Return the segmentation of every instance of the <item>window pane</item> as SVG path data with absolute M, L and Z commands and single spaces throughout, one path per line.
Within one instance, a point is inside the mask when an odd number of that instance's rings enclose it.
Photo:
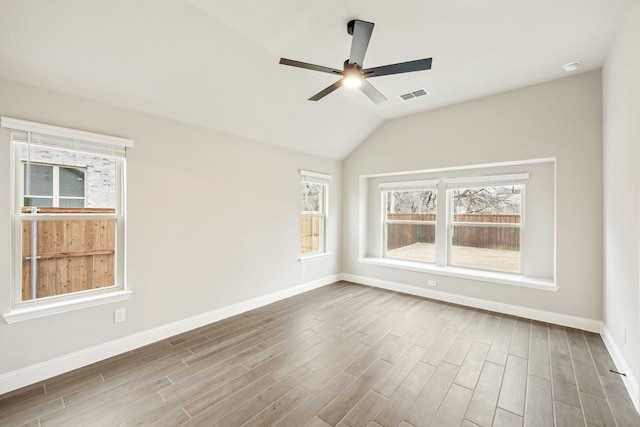
M 301 250 L 302 254 L 321 251 L 320 245 L 323 232 L 322 227 L 322 217 L 302 217 L 301 226 Z
M 449 265 L 517 273 L 521 272 L 520 237 L 520 227 L 496 226 L 465 226 L 458 223 L 478 223 L 521 224 L 522 194 L 523 185 L 511 185 L 507 186 L 494 186 L 467 188 L 452 190 L 453 213 L 452 218 L 454 222 Z
M 521 272 L 520 239 L 520 227 L 453 226 L 453 232 L 450 265 L 516 273 Z
M 521 201 L 522 185 L 514 185 L 510 186 L 501 186 L 470 188 L 457 189 L 452 191 L 453 199 L 453 215 L 514 215 L 518 216 L 518 220 L 508 221 L 496 221 L 490 220 L 484 221 L 478 217 L 474 219 L 469 219 L 461 218 L 460 221 L 499 222 L 520 222 L 519 217 L 521 213 Z
M 428 262 L 435 262 L 435 224 L 387 224 L 387 241 L 386 256 L 392 258 L 412 260 Z
M 24 202 L 24 206 L 27 207 L 52 207 L 53 205 L 53 198 L 47 198 L 29 197 L 25 197 Z
M 49 196 L 53 196 L 53 166 L 32 164 L 30 165 L 25 165 L 24 170 L 24 182 L 25 188 L 24 195 Z
M 33 145 L 29 146 L 25 144 L 20 147 L 19 155 L 25 166 L 25 183 L 24 194 L 34 196 L 53 196 L 55 187 L 58 198 L 54 197 L 53 202 L 40 206 L 69 207 L 62 199 L 72 197 L 84 198 L 84 204 L 79 207 L 116 209 L 116 192 L 117 179 L 116 158 L 108 155 L 96 154 Z M 27 182 L 26 177 L 29 161 L 31 170 L 31 194 L 26 189 Z M 73 206 L 78 208 L 77 202 L 73 202 Z M 47 186 L 45 193 L 44 185 L 45 181 Z M 57 182 L 53 181 L 57 176 Z M 54 168 L 58 171 L 53 173 Z
M 307 213 L 322 213 L 324 208 L 323 206 L 324 194 L 324 185 L 322 184 L 306 182 L 302 182 L 301 187 L 301 194 L 302 212 Z
M 85 174 L 84 169 L 78 168 L 59 167 L 59 192 L 60 196 L 75 197 L 84 197 L 84 186 Z
M 115 220 L 94 220 L 48 221 L 41 220 L 36 222 L 22 221 L 22 300 L 27 300 L 53 296 L 111 286 L 115 286 Z M 32 263 L 32 247 L 36 248 L 36 262 Z M 36 232 L 32 234 L 32 226 L 35 222 Z
M 386 192 L 387 205 L 386 210 L 388 219 L 410 219 L 414 219 L 411 217 L 398 215 L 409 215 L 413 214 L 432 215 L 434 216 L 428 220 L 435 220 L 436 206 L 436 190 L 422 190 L 418 191 L 390 191 Z
M 84 199 L 68 199 L 60 198 L 59 201 L 59 207 L 79 208 L 83 208 L 84 206 Z

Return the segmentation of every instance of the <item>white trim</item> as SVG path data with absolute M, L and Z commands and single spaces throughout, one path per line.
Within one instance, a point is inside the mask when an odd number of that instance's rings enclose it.
M 379 188 L 384 191 L 395 190 L 410 190 L 427 189 L 436 188 L 439 182 L 439 179 L 434 179 L 430 180 L 419 180 L 413 181 L 391 182 L 385 182 L 379 184 Z
M 52 377 L 132 350 L 218 321 L 250 310 L 318 288 L 334 283 L 339 280 L 339 275 L 332 275 L 314 281 L 231 305 L 155 328 L 144 331 L 47 361 L 5 373 L 0 375 L 0 395 L 8 392 Z
M 305 263 L 323 258 L 326 258 L 330 256 L 330 252 L 323 252 L 321 253 L 314 253 L 310 255 L 301 256 L 298 260 L 299 263 Z
M 467 306 L 502 313 L 579 329 L 597 333 L 601 331 L 602 325 L 601 321 L 519 306 L 439 291 L 372 278 L 350 274 L 342 273 L 340 279 L 346 281 L 413 295 Z
M 87 296 L 80 296 L 76 294 L 73 299 L 69 299 L 62 301 L 58 301 L 46 303 L 40 300 L 32 305 L 28 303 L 23 303 L 18 308 L 14 308 L 9 312 L 2 315 L 5 320 L 8 324 L 39 318 L 105 304 L 128 300 L 133 292 L 125 290 L 117 290 L 106 293 L 94 294 Z
M 613 337 L 606 326 L 607 325 L 603 325 L 601 334 L 605 345 L 618 371 L 626 374 L 626 376 L 620 376 L 626 388 L 635 407 L 636 411 L 640 412 L 640 388 L 638 382 L 628 364 L 624 358 Z
M 494 175 L 480 175 L 460 177 L 443 178 L 443 183 L 448 187 L 467 184 L 476 185 L 490 186 L 491 184 L 503 182 L 521 182 L 529 179 L 529 173 L 520 173 L 518 174 Z
M 510 285 L 548 291 L 558 291 L 558 286 L 554 281 L 546 279 L 526 277 L 521 275 L 484 270 L 471 269 L 459 267 L 447 266 L 440 266 L 435 264 L 404 260 L 384 258 L 363 257 L 359 259 L 360 263 L 365 264 L 399 269 L 424 273 L 429 273 L 444 276 L 460 278 L 492 283 L 497 284 Z
M 408 171 L 382 173 L 361 175 L 360 178 L 374 178 L 394 176 L 412 175 L 426 173 L 435 173 L 478 169 L 489 168 L 515 166 L 544 163 L 552 162 L 556 162 L 556 157 L 550 157 L 548 158 L 544 158 L 525 160 L 490 163 L 474 165 L 455 166 L 429 169 L 414 170 Z
M 68 128 L 7 117 L 4 116 L 0 118 L 0 127 L 7 128 L 14 130 L 19 130 L 60 137 L 109 145 L 127 148 L 133 148 L 135 142 L 130 139 L 101 134 Z
M 303 178 L 308 177 L 314 178 L 326 181 L 330 181 L 331 179 L 331 175 L 323 173 L 308 171 L 300 169 L 299 173 Z

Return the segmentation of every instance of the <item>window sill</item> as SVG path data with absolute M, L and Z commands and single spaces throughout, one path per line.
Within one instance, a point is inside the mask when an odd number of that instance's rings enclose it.
M 4 321 L 9 324 L 48 316 L 77 310 L 86 308 L 115 302 L 128 300 L 133 292 L 122 290 L 102 294 L 80 297 L 69 300 L 38 304 L 27 307 L 14 308 L 10 312 L 3 314 Z
M 321 253 L 305 256 L 299 257 L 298 262 L 302 264 L 305 263 L 328 257 L 331 254 L 324 252 L 326 253 Z
M 365 264 L 433 274 L 444 276 L 455 277 L 479 281 L 523 287 L 554 292 L 558 290 L 558 287 L 553 280 L 534 278 L 511 274 L 454 267 L 445 267 L 417 262 L 397 260 L 392 260 L 384 258 L 379 258 L 368 257 L 364 258 L 360 258 L 359 262 Z

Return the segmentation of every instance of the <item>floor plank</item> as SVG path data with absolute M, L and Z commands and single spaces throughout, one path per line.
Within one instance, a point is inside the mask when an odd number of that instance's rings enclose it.
M 504 373 L 504 367 L 487 361 L 484 366 L 471 400 L 465 418 L 474 423 L 483 426 L 491 425 L 494 417 L 503 377 Z
M 551 385 L 550 381 L 528 374 L 525 408 L 524 426 L 532 426 L 541 427 L 554 425 L 552 392 L 551 391 Z
M 503 409 L 517 415 L 524 416 L 524 408 L 527 374 L 527 360 L 509 354 L 505 369 L 503 382 L 500 391 L 498 406 Z
M 458 367 L 442 361 L 438 366 L 428 382 L 424 387 L 405 418 L 405 420 L 416 427 L 429 426 L 435 416 L 440 404 L 446 395 L 457 373 Z

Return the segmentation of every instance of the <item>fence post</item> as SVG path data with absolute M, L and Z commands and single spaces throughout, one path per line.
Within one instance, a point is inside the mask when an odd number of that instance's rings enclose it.
M 33 220 L 31 222 L 31 257 L 30 262 L 31 270 L 30 283 L 31 299 L 37 299 L 37 246 L 38 242 L 37 231 L 37 221 Z M 31 213 L 36 215 L 37 211 L 37 207 L 31 207 Z

